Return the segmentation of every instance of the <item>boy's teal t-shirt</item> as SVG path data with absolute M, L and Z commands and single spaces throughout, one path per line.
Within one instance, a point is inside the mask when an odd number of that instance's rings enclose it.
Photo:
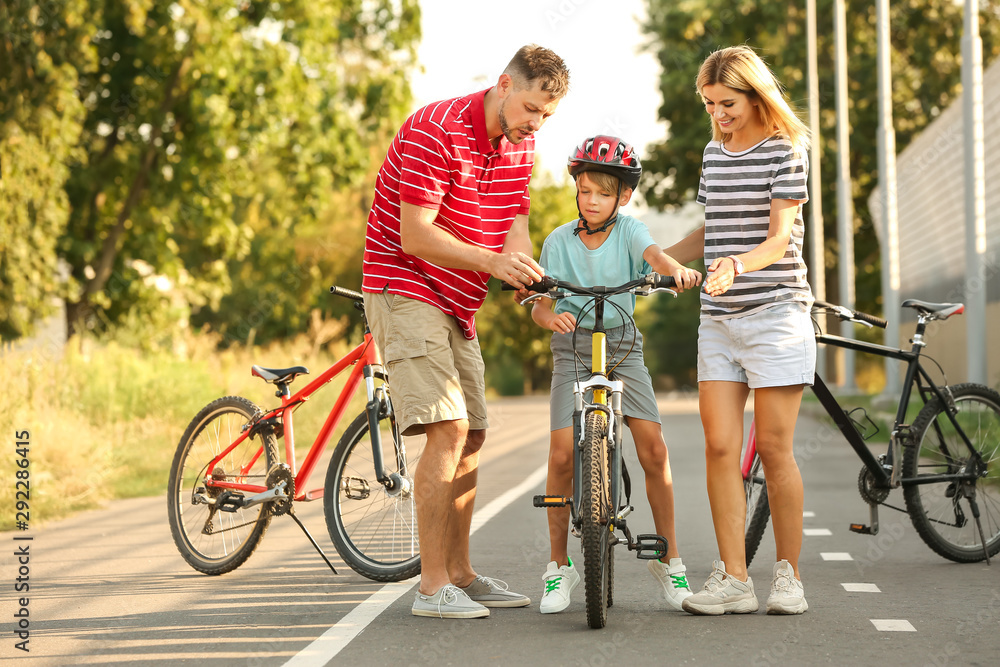
M 548 276 L 582 286 L 616 286 L 650 273 L 652 269 L 642 256 L 645 250 L 655 243 L 646 225 L 632 216 L 619 214 L 618 220 L 612 228 L 608 237 L 598 249 L 590 250 L 572 231 L 579 225 L 576 220 L 556 228 L 544 242 L 539 262 Z M 577 319 L 577 326 L 593 329 L 596 322 L 592 307 L 581 321 L 580 310 L 591 301 L 591 297 L 573 296 L 555 301 L 553 307 L 556 313 L 571 312 Z M 606 303 L 604 317 L 605 329 L 624 325 L 622 315 L 612 306 Z M 634 312 L 635 296 L 631 294 L 621 294 L 610 298 L 630 315 Z

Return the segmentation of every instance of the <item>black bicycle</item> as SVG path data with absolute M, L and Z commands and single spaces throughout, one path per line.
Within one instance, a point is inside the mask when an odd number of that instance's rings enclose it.
M 875 457 L 864 442 L 878 431 L 876 424 L 859 408 L 846 412 L 817 374 L 812 391 L 863 462 L 858 481 L 859 493 L 870 509 L 870 524 L 850 524 L 851 531 L 873 535 L 879 533 L 878 509 L 880 505 L 908 513 L 917 532 L 933 551 L 955 562 L 987 561 L 1000 550 L 1000 393 L 984 385 L 971 383 L 937 385 L 922 364 L 922 359 L 932 359 L 922 353 L 927 324 L 964 312 L 961 303 L 931 303 L 910 299 L 901 305 L 917 312 L 917 324 L 910 351 L 826 334 L 814 321 L 817 342 L 903 361 L 908 365 L 886 453 Z M 747 506 L 745 530 L 746 561 L 749 565 L 757 550 L 770 515 L 763 468 L 757 452 L 752 426 L 742 460 Z M 886 320 L 817 300 L 813 313 L 828 312 L 846 321 L 885 328 Z M 893 507 L 886 502 L 892 489 L 902 487 L 906 508 Z M 912 423 L 906 423 L 907 411 L 914 396 L 923 404 Z

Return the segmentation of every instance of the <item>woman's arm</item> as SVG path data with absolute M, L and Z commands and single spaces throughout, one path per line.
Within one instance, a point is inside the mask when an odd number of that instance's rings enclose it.
M 678 292 L 697 287 L 701 281 L 701 274 L 697 271 L 684 266 L 664 251 L 658 245 L 654 244 L 647 247 L 643 254 L 643 259 L 651 266 L 653 270 L 662 275 L 669 275 L 674 278 Z
M 687 264 L 703 257 L 704 253 L 705 229 L 703 224 L 681 240 L 673 245 L 662 251 L 680 264 Z
M 769 225 L 766 239 L 756 247 L 745 253 L 733 256 L 744 264 L 744 272 L 755 271 L 769 266 L 783 257 L 786 251 L 800 202 L 796 200 L 771 200 Z M 735 266 L 731 257 L 718 257 L 707 268 L 709 275 L 705 285 L 706 292 L 713 296 L 723 294 L 732 286 L 735 275 Z

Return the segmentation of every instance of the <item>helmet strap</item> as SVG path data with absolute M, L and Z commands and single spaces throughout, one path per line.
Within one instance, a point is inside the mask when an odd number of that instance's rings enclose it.
M 579 206 L 578 194 L 577 196 L 578 216 L 579 214 L 578 226 L 573 230 L 573 234 L 576 236 L 585 231 L 587 235 L 591 235 L 604 232 L 617 222 L 618 215 L 623 187 L 621 179 L 619 179 L 618 186 L 618 191 L 616 199 L 615 209 L 610 217 L 598 229 L 589 229 Z

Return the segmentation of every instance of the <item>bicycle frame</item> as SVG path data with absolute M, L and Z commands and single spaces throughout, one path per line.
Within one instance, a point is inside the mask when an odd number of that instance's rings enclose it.
M 582 444 L 586 415 L 595 410 L 605 412 L 608 418 L 608 432 L 607 437 L 609 452 L 610 497 L 615 507 L 620 497 L 622 473 L 622 451 L 618 441 L 622 431 L 623 419 L 621 400 L 624 387 L 623 382 L 608 379 L 606 367 L 607 363 L 606 334 L 603 323 L 604 299 L 598 296 L 595 305 L 595 326 L 592 336 L 591 377 L 585 381 L 576 383 L 574 387 L 574 481 L 573 502 L 571 506 L 571 517 L 573 524 L 579 527 L 581 519 L 578 514 L 582 501 Z M 588 403 L 583 399 L 588 390 L 593 390 L 592 401 Z M 608 518 L 611 531 L 617 516 Z
M 376 369 L 381 367 L 381 359 L 370 332 L 365 330 L 364 341 L 294 395 L 290 395 L 287 386 L 282 386 L 276 394 L 281 400 L 281 406 L 261 414 L 244 428 L 244 432 L 210 462 L 205 473 L 206 482 L 216 488 L 236 490 L 260 494 L 268 489 L 265 485 L 212 480 L 213 467 L 247 438 L 253 436 L 260 424 L 267 424 L 277 428 L 277 435 L 284 435 L 286 460 L 294 477 L 295 501 L 315 500 L 323 497 L 323 488 L 304 490 L 335 429 L 360 385 L 365 379 L 369 420 L 373 418 L 377 421 L 381 399 L 374 387 L 373 377 Z M 293 411 L 349 366 L 353 366 L 341 391 L 330 413 L 305 457 L 301 468 L 297 470 L 294 450 Z M 385 470 L 378 441 L 378 429 L 374 428 L 372 435 L 377 477 L 384 484 L 389 477 Z M 263 452 L 262 447 L 255 458 L 246 464 L 244 472 L 248 472 Z

